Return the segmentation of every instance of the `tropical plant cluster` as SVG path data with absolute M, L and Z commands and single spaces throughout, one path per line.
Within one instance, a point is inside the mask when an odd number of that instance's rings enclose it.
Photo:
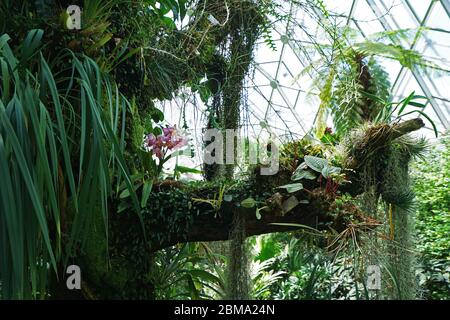
M 288 1 L 222 0 L 78 0 L 5 0 L 0 3 L 0 293 L 1 299 L 409 299 L 419 297 L 442 300 L 449 297 L 449 140 L 443 137 L 441 146 L 426 154 L 427 141 L 410 134 L 429 123 L 437 136 L 437 126 L 425 111 L 427 98 L 414 92 L 399 101 L 392 100 L 390 79 L 377 58 L 386 56 L 406 68 L 425 69 L 434 65 L 417 52 L 394 43 L 409 36 L 408 30 L 373 35 L 366 41 L 358 41 L 350 28 L 335 26 L 323 1 L 309 0 L 291 1 L 315 19 L 318 11 L 331 44 L 311 43 L 322 57 L 298 73 L 315 75 L 312 90 L 317 90 L 320 103 L 313 132 L 303 138 L 281 139 L 279 171 L 275 176 L 260 176 L 261 164 L 247 166 L 206 164 L 191 167 L 180 164 L 181 157 L 194 157 L 194 140 L 187 135 L 195 130 L 187 120 L 188 106 L 180 107 L 180 123 L 170 123 L 157 103 L 183 97 L 186 90 L 205 106 L 201 129 L 244 130 L 248 112 L 248 80 L 253 76 L 255 52 L 259 44 L 278 51 L 274 37 L 274 21 L 292 23 L 292 15 L 283 10 Z M 383 291 L 369 291 L 364 280 L 367 266 L 376 263 L 384 268 Z M 84 272 L 81 291 L 68 291 L 64 278 L 67 265 L 78 264 Z M 69 4 L 82 7 L 81 29 L 67 28 Z M 412 181 L 409 165 L 421 157 L 439 158 L 440 166 L 423 160 L 416 163 Z M 418 235 L 418 252 L 414 252 L 415 231 Z M 327 115 L 332 117 L 333 127 L 327 126 Z M 268 154 L 276 153 L 270 144 Z

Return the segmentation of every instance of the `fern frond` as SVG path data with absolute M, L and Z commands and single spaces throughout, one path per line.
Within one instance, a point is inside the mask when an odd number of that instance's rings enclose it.
M 389 43 L 400 43 L 404 42 L 408 43 L 415 37 L 420 37 L 424 32 L 430 28 L 424 27 L 420 27 L 418 28 L 409 28 L 394 30 L 390 30 L 378 32 L 369 35 L 367 38 L 370 42 L 379 42 L 386 41 Z
M 403 66 L 407 68 L 412 69 L 414 66 L 438 68 L 438 66 L 433 62 L 424 58 L 424 56 L 418 52 L 410 49 L 406 49 L 399 45 L 385 44 L 381 42 L 377 42 L 365 41 L 354 45 L 355 50 L 359 52 L 365 56 L 380 56 L 385 57 L 396 60 Z

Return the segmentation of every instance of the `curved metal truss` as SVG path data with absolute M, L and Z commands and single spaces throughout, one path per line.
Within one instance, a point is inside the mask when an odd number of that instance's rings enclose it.
M 258 136 L 269 129 L 281 136 L 286 135 L 297 138 L 308 134 L 314 125 L 319 104 L 318 92 L 312 88 L 312 77 L 304 73 L 299 79 L 300 72 L 317 59 L 320 55 L 315 44 L 328 41 L 325 30 L 326 25 L 320 23 L 323 13 L 318 8 L 301 6 L 299 0 L 294 1 L 279 1 L 288 18 L 274 23 L 272 38 L 276 45 L 276 50 L 270 49 L 262 39 L 255 54 L 254 71 L 249 78 L 243 114 L 244 128 L 247 136 Z M 428 98 L 428 102 L 424 110 L 434 122 L 441 133 L 450 129 L 450 98 L 446 91 L 450 86 L 450 62 L 447 57 L 450 57 L 450 0 L 351 0 L 323 0 L 331 18 L 339 27 L 349 27 L 362 40 L 375 33 L 409 28 L 413 35 L 402 46 L 419 52 L 436 65 L 438 70 L 431 69 L 427 71 L 404 68 L 397 62 L 384 58 L 379 58 L 380 62 L 389 73 L 394 101 L 399 101 L 413 91 Z M 176 122 L 180 117 L 180 106 L 189 110 L 188 115 L 184 110 L 183 121 L 187 121 L 193 133 L 200 133 L 201 129 L 200 121 L 203 117 L 204 106 L 194 94 L 187 92 L 177 96 L 174 100 L 160 104 L 168 113 L 172 112 L 172 122 Z M 432 130 L 424 130 L 422 134 L 433 136 Z M 189 104 L 196 108 L 185 108 Z
M 317 8 L 313 14 L 291 3 L 290 11 L 292 18 L 285 22 L 275 24 L 274 33 L 278 49 L 275 53 L 266 48 L 258 50 L 256 60 L 255 73 L 249 95 L 250 108 L 257 121 L 267 122 L 277 128 L 284 128 L 284 131 L 305 134 L 312 128 L 319 103 L 318 98 L 311 89 L 311 79 L 304 77 L 299 81 L 294 81 L 299 72 L 317 58 L 318 52 L 305 50 L 311 43 L 311 39 L 325 42 L 323 26 L 319 22 L 322 14 Z M 329 0 L 323 1 L 337 25 L 342 27 L 347 26 L 356 32 L 362 40 L 375 32 L 384 32 L 402 29 L 410 29 L 414 33 L 408 44 L 402 42 L 402 46 L 420 52 L 429 60 L 434 62 L 439 69 L 449 70 L 450 62 L 447 58 L 450 54 L 450 0 L 437 1 L 427 0 L 416 1 L 404 0 Z M 450 72 L 425 71 L 405 68 L 398 63 L 380 57 L 381 62 L 389 72 L 394 100 L 400 100 L 413 91 L 428 98 L 428 103 L 424 111 L 431 117 L 440 132 L 450 129 L 450 97 L 446 95 L 446 88 L 450 88 Z M 430 130 L 424 134 L 433 134 Z

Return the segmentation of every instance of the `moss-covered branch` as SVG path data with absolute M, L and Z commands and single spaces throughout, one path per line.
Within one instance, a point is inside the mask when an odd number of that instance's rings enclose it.
M 381 171 L 374 170 L 375 184 L 382 184 L 386 170 L 381 158 L 389 156 L 389 150 L 405 144 L 400 141 L 401 134 L 406 134 L 420 128 L 424 123 L 416 119 L 392 125 L 383 124 L 365 127 L 352 134 L 342 147 L 347 158 L 343 159 L 343 166 L 351 162 L 348 158 L 354 157 L 355 170 L 345 170 L 351 183 L 341 184 L 337 190 L 327 190 L 324 180 L 302 180 L 304 189 L 290 194 L 276 187 L 292 182 L 291 177 L 295 165 L 283 165 L 283 154 L 279 173 L 273 176 L 265 176 L 250 174 L 247 179 L 240 179 L 236 181 L 194 182 L 186 184 L 171 180 L 165 180 L 155 184 L 147 205 L 142 211 L 147 239 L 143 235 L 141 224 L 137 215 L 132 209 L 118 213 L 119 201 L 112 203 L 110 219 L 110 234 L 108 243 L 103 239 L 104 229 L 101 213 L 97 212 L 98 222 L 92 227 L 92 235 L 83 250 L 83 260 L 79 262 L 85 272 L 86 281 L 92 283 L 98 296 L 116 298 L 152 297 L 152 281 L 145 277 L 150 271 L 152 252 L 180 243 L 199 241 L 214 241 L 230 239 L 234 219 L 237 213 L 244 217 L 245 236 L 288 231 L 306 227 L 322 230 L 332 229 L 338 232 L 345 232 L 350 227 L 357 235 L 379 227 L 381 223 L 373 213 L 362 210 L 352 198 L 365 191 L 365 174 L 364 169 L 373 159 Z M 308 147 L 303 150 L 290 150 L 292 155 L 299 156 L 294 161 L 296 165 L 303 160 L 304 155 L 308 153 L 318 155 L 315 147 Z M 395 193 L 388 202 L 398 206 L 399 195 Z M 380 188 L 383 198 L 388 199 L 389 193 Z M 293 144 L 287 144 L 288 149 L 296 149 Z M 256 217 L 258 207 L 261 218 Z M 257 167 L 253 172 L 259 172 Z
M 305 181 L 303 190 L 290 194 L 279 191 L 276 187 L 290 182 L 291 173 L 284 168 L 275 176 L 265 176 L 251 175 L 248 179 L 235 184 L 210 183 L 200 182 L 189 186 L 167 180 L 156 186 L 145 215 L 147 231 L 149 235 L 164 235 L 151 240 L 150 250 L 155 251 L 182 242 L 228 240 L 230 235 L 234 213 L 238 211 L 245 216 L 245 230 L 247 236 L 294 230 L 300 228 L 291 224 L 318 229 L 331 228 L 338 230 L 345 228 L 346 218 L 335 214 L 336 205 L 335 200 L 338 194 L 346 192 L 354 196 L 363 192 L 361 174 L 358 170 L 366 159 L 378 151 L 390 145 L 392 141 L 404 135 L 421 128 L 424 124 L 421 119 L 414 119 L 391 125 L 386 124 L 370 126 L 363 131 L 363 135 L 348 154 L 347 167 L 353 169 L 347 172 L 351 183 L 342 185 L 335 191 L 331 192 L 325 188 L 325 181 Z M 127 231 L 132 227 L 139 233 L 139 224 L 132 217 L 136 215 L 131 212 L 122 216 L 119 225 Z M 356 214 L 352 218 L 363 224 L 376 225 L 376 222 L 367 217 L 353 204 L 345 210 Z M 241 201 L 252 198 L 255 202 L 253 207 L 245 208 Z M 259 220 L 256 213 L 258 207 L 261 215 Z

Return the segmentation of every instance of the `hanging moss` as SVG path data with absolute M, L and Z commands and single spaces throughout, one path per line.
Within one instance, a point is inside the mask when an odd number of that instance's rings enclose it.
M 414 195 L 411 188 L 409 176 L 409 164 L 411 157 L 423 151 L 423 144 L 411 139 L 405 137 L 390 147 L 389 154 L 389 161 L 385 169 L 383 177 L 383 183 L 380 188 L 382 199 L 386 203 L 387 215 L 391 222 L 389 230 L 392 241 L 388 243 L 387 250 L 389 257 L 388 267 L 391 273 L 395 283 L 395 290 L 388 293 L 390 297 L 401 299 L 415 299 L 417 286 L 415 280 L 414 264 L 415 258 L 413 251 L 414 246 L 412 240 L 414 213 L 413 207 L 414 201 Z
M 346 141 L 346 157 L 349 161 L 349 166 L 356 158 L 359 165 L 357 169 L 361 172 L 361 183 L 364 192 L 362 205 L 365 210 L 376 218 L 384 221 L 383 236 L 379 236 L 375 233 L 367 248 L 366 264 L 380 264 L 386 268 L 383 283 L 382 293 L 388 298 L 395 299 L 415 299 L 415 276 L 413 268 L 414 257 L 411 236 L 413 228 L 413 206 L 414 196 L 410 187 L 408 165 L 412 158 L 421 154 L 426 146 L 424 139 L 416 139 L 409 136 L 403 136 L 394 140 L 392 144 L 387 144 L 385 139 L 394 133 L 391 126 L 382 124 L 377 126 L 365 126 L 358 130 L 354 131 Z M 380 206 L 386 208 L 384 212 L 380 210 Z M 378 142 L 374 146 L 373 142 Z
M 232 300 L 245 300 L 250 298 L 250 291 L 251 281 L 249 273 L 249 266 L 248 249 L 246 244 L 245 221 L 245 214 L 234 214 L 233 228 L 230 237 L 227 269 L 226 298 Z
M 206 129 L 214 128 L 223 130 L 240 128 L 240 116 L 242 109 L 242 102 L 245 78 L 249 71 L 253 58 L 255 44 L 261 32 L 265 20 L 256 3 L 252 1 L 231 0 L 226 2 L 214 0 L 199 3 L 198 8 L 205 11 L 205 18 L 211 15 L 223 25 L 219 27 L 213 27 L 212 33 L 218 43 L 219 53 L 213 68 L 208 76 L 215 81 L 220 89 L 213 93 L 212 102 L 209 108 L 209 117 Z M 234 218 L 234 225 L 232 230 L 229 257 L 228 284 L 228 298 L 233 299 L 247 299 L 249 290 L 248 268 L 244 217 L 237 213 Z M 233 181 L 235 164 L 219 165 L 204 165 L 205 178 L 210 180 L 222 177 Z M 225 137 L 224 145 L 228 144 Z
M 217 45 L 217 52 L 214 56 L 214 62 L 210 66 L 207 76 L 212 86 L 210 90 L 212 94 L 211 100 L 208 106 L 209 116 L 206 129 L 216 128 L 221 130 L 230 129 L 238 129 L 240 125 L 240 116 L 243 104 L 245 78 L 249 72 L 253 59 L 256 40 L 260 35 L 265 19 L 258 6 L 254 1 L 240 1 L 234 0 L 225 2 L 215 0 L 213 1 L 201 1 L 198 6 L 198 13 L 203 15 L 203 23 L 210 24 L 207 18 L 211 15 L 223 25 L 210 27 L 210 37 L 214 38 Z M 205 165 L 205 178 L 210 179 L 222 176 L 232 179 L 234 172 L 235 165 Z

